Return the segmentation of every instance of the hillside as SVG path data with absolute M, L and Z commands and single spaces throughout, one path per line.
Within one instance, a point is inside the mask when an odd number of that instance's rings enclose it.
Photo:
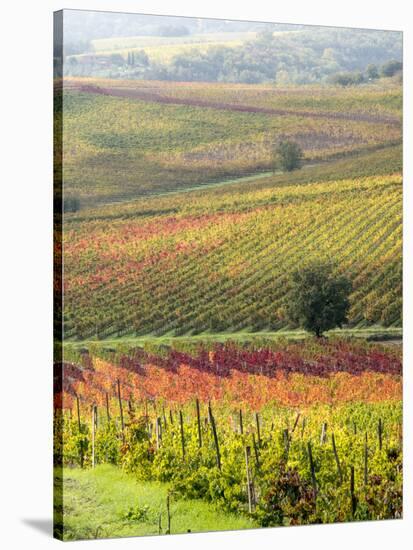
M 402 342 L 403 216 L 403 77 L 402 32 L 64 10 L 55 15 L 55 31 L 54 72 L 54 356 L 53 375 L 55 498 L 54 534 L 62 540 L 313 524 L 402 518 L 403 510 Z
M 87 40 L 88 32 L 84 33 L 81 41 L 74 39 L 65 46 L 64 76 L 92 76 L 102 78 L 120 78 L 196 82 L 209 82 L 301 84 L 326 82 L 337 73 L 351 71 L 364 72 L 369 65 L 381 66 L 392 60 L 402 62 L 402 36 L 400 32 L 384 32 L 375 30 L 340 28 L 319 28 L 294 25 L 273 25 L 245 22 L 237 28 L 225 21 L 223 27 L 210 20 L 213 27 L 188 29 L 184 21 L 182 25 L 151 28 L 148 34 L 113 34 L 114 27 L 108 37 L 96 39 L 96 29 L 91 25 L 89 29 L 94 38 Z M 70 18 L 66 25 L 71 31 L 79 25 L 70 25 Z M 367 74 L 365 80 L 370 80 Z
M 273 149 L 280 139 L 294 139 L 302 146 L 307 164 L 380 148 L 401 142 L 401 87 L 393 84 L 373 84 L 355 89 L 328 87 L 277 88 L 261 85 L 198 84 L 77 79 L 65 79 L 64 97 L 64 177 L 67 196 L 76 196 L 84 207 L 176 190 L 274 170 Z
M 390 81 L 345 89 L 329 86 L 276 87 L 261 85 L 217 84 L 81 79 L 65 79 L 63 94 L 63 146 L 65 198 L 77 198 L 81 209 L 66 214 L 63 240 L 65 264 L 65 335 L 69 338 L 110 338 L 122 336 L 163 335 L 173 336 L 205 333 L 270 331 L 288 327 L 285 317 L 289 275 L 301 263 L 318 258 L 334 260 L 353 283 L 349 326 L 401 326 L 402 185 L 401 178 L 401 87 Z M 290 173 L 279 173 L 274 165 L 273 150 L 278 140 L 289 138 L 299 143 L 304 151 L 304 168 Z
M 336 260 L 353 281 L 350 321 L 354 324 L 378 323 L 400 325 L 401 319 L 402 188 L 400 174 L 271 187 L 269 178 L 266 188 L 254 190 L 254 182 L 246 183 L 240 193 L 231 191 L 231 185 L 222 188 L 142 200 L 68 216 L 64 236 L 65 266 L 65 335 L 80 338 L 118 336 L 125 334 L 188 334 L 206 331 L 273 330 L 285 326 L 284 307 L 288 294 L 287 278 L 295 266 L 319 257 Z

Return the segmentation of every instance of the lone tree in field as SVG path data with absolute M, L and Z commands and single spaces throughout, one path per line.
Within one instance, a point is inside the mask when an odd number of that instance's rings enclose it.
M 292 171 L 301 167 L 301 162 L 303 155 L 302 149 L 296 142 L 290 141 L 281 141 L 277 146 L 275 150 L 275 166 L 286 172 Z
M 314 333 L 317 337 L 321 337 L 324 331 L 340 326 L 347 321 L 347 315 L 349 307 L 349 295 L 351 291 L 351 283 L 346 277 L 335 274 L 332 263 L 313 263 L 294 272 L 291 281 L 291 298 L 287 310 L 287 315 L 290 320 L 310 332 Z

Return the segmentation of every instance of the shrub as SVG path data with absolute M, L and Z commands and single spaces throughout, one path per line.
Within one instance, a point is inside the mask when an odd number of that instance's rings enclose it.
M 303 154 L 302 150 L 298 144 L 298 143 L 291 141 L 281 141 L 278 145 L 276 149 L 276 165 L 284 171 L 291 171 L 300 167 Z
M 402 70 L 404 65 L 400 62 L 395 60 L 391 60 L 381 66 L 381 72 L 382 76 L 387 77 L 391 77 Z

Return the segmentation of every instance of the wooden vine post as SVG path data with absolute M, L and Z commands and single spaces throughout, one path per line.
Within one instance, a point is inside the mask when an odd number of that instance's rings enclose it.
M 185 441 L 184 434 L 183 419 L 182 410 L 180 410 L 179 413 L 180 428 L 181 442 L 182 454 L 182 458 L 185 459 Z
M 327 424 L 325 421 L 322 425 L 322 427 L 320 439 L 320 444 L 325 444 L 327 439 Z
M 147 433 L 148 439 L 151 439 L 151 432 L 150 421 L 148 411 L 148 402 L 147 398 L 145 398 L 144 405 L 144 415 Z
M 218 469 L 221 470 L 221 458 L 217 433 L 216 425 L 211 406 L 210 402 L 209 401 L 208 408 L 209 417 L 210 421 L 215 445 L 216 453 L 216 460 Z
M 301 414 L 302 413 L 298 413 L 296 417 L 294 425 L 292 429 L 291 433 L 295 433 L 294 432 L 297 427 Z
M 364 448 L 364 486 L 367 487 L 368 481 L 368 436 L 366 431 L 365 435 Z
M 351 509 L 352 517 L 354 518 L 357 506 L 357 500 L 355 494 L 355 479 L 354 468 L 353 464 L 350 468 L 350 485 L 351 505 Z
M 304 416 L 302 420 L 301 434 L 301 438 L 302 440 L 304 436 L 304 432 L 306 427 L 307 422 L 305 417 Z
M 155 425 L 156 443 L 156 449 L 159 450 L 160 446 L 160 442 L 162 437 L 161 430 L 161 420 L 159 416 L 158 418 L 157 416 Z
M 198 439 L 198 443 L 200 449 L 202 446 L 202 437 L 201 424 L 200 407 L 199 400 L 200 399 L 196 398 L 196 407 L 197 419 Z
M 248 509 L 249 513 L 252 513 L 252 484 L 249 464 L 251 451 L 250 446 L 246 446 L 245 449 L 245 461 L 246 467 L 247 487 L 248 505 Z
M 80 466 L 82 469 L 84 466 L 84 451 L 83 438 L 80 436 L 79 445 Z M 77 412 L 78 424 L 79 435 L 81 436 L 82 432 L 81 420 L 80 413 L 80 402 L 79 397 L 76 393 Z
M 132 421 L 134 420 L 136 410 L 135 405 L 134 399 L 132 394 L 130 398 L 128 401 L 128 408 L 129 420 Z
M 317 495 L 317 485 L 315 473 L 315 469 L 312 452 L 311 442 L 308 442 L 307 446 L 308 452 L 309 461 L 310 465 L 311 477 L 313 488 L 315 495 Z
M 261 439 L 260 424 L 259 417 L 258 413 L 255 414 L 257 433 L 257 439 L 258 447 L 261 448 Z
M 106 393 L 106 407 L 107 421 L 109 424 L 111 419 L 110 415 L 109 398 L 107 391 Z
M 240 433 L 242 436 L 243 432 L 243 418 L 242 409 L 239 409 L 239 423 Z
M 383 423 L 381 418 L 379 418 L 378 425 L 378 432 L 379 448 L 380 452 L 382 450 L 383 432 Z
M 79 434 L 81 431 L 81 425 L 80 408 L 80 404 L 79 397 L 76 393 L 77 412 L 78 426 Z
M 339 480 L 340 486 L 343 482 L 343 475 L 341 466 L 336 446 L 335 437 L 333 432 L 331 436 L 332 442 L 333 451 L 337 467 L 339 478 Z
M 167 519 L 167 527 L 166 534 L 171 534 L 171 524 L 170 505 L 170 497 L 169 493 L 168 493 L 166 501 Z
M 252 435 L 255 458 L 257 469 L 261 468 L 260 467 L 259 454 L 259 452 L 255 436 L 254 432 Z
M 97 406 L 94 404 L 92 407 L 92 437 L 92 468 L 96 467 L 95 466 L 95 442 L 97 426 Z
M 117 379 L 117 383 L 118 397 L 120 413 L 121 424 L 122 436 L 123 444 L 125 441 L 124 426 L 124 422 L 123 411 L 120 386 L 120 381 L 121 380 Z

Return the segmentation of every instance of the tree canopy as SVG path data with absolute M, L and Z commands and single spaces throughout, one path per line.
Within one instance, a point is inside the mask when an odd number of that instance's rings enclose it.
M 277 146 L 275 152 L 275 167 L 281 168 L 281 170 L 289 172 L 300 167 L 303 154 L 302 150 L 298 143 L 291 141 L 281 141 Z
M 319 337 L 327 330 L 340 326 L 347 321 L 347 315 L 349 308 L 349 296 L 352 285 L 347 277 L 337 274 L 333 264 L 326 262 L 315 262 L 297 270 L 292 274 L 291 283 L 291 297 L 288 304 L 287 313 L 289 320 Z

